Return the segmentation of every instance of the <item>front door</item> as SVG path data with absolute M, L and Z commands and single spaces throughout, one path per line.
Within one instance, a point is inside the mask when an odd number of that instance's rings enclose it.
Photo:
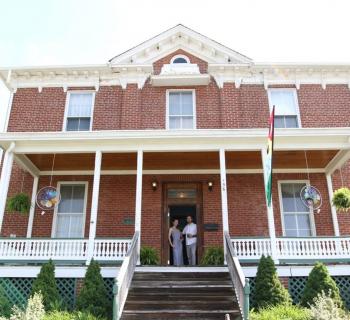
M 188 215 L 192 216 L 193 222 L 197 224 L 198 233 L 197 238 L 197 264 L 200 260 L 202 255 L 202 248 L 203 238 L 201 209 L 202 197 L 201 183 L 165 183 L 163 186 L 163 213 L 162 260 L 162 265 L 173 265 L 173 260 L 172 251 L 168 239 L 169 228 L 170 228 L 174 219 L 179 219 L 179 228 L 181 232 L 186 224 L 186 218 Z M 184 264 L 188 264 L 186 252 L 185 241 L 183 244 Z

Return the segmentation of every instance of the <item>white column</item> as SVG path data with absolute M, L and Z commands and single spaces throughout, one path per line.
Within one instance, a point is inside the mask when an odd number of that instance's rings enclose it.
M 137 167 L 136 188 L 136 193 L 135 214 L 135 232 L 139 231 L 138 246 L 139 251 L 141 247 L 141 224 L 142 202 L 142 184 L 143 162 L 143 152 L 142 150 L 138 150 L 137 155 Z M 140 261 L 138 261 L 138 264 L 140 264 Z M 139 257 L 139 252 L 138 255 Z
M 275 229 L 274 214 L 273 207 L 272 194 L 271 197 L 271 204 L 269 207 L 266 196 L 266 183 L 268 178 L 265 173 L 264 166 L 266 159 L 266 154 L 267 150 L 265 149 L 261 149 L 262 159 L 263 172 L 264 180 L 264 188 L 267 211 L 268 224 L 270 240 L 271 244 L 271 256 L 275 262 L 276 263 L 278 263 L 277 254 L 277 246 Z
M 340 236 L 339 226 L 338 221 L 336 208 L 332 205 L 333 189 L 332 178 L 330 173 L 326 173 L 327 189 L 328 189 L 329 199 L 331 208 L 332 222 L 333 220 L 334 235 L 336 236 Z
M 222 213 L 223 235 L 224 250 L 225 264 L 226 262 L 226 249 L 225 232 L 229 232 L 228 208 L 227 191 L 226 172 L 226 168 L 225 151 L 222 147 L 219 152 L 220 164 L 220 171 L 221 201 Z
M 38 186 L 39 177 L 34 175 L 33 180 L 32 194 L 31 201 L 31 205 L 29 214 L 27 230 L 27 234 L 26 236 L 27 238 L 31 238 L 32 234 L 32 230 L 35 212 L 36 204 L 36 197 Z
M 98 212 L 99 191 L 100 183 L 101 168 L 102 158 L 102 152 L 98 150 L 95 155 L 95 163 L 94 176 L 92 196 L 91 210 L 90 221 L 89 235 L 88 248 L 88 258 L 87 263 L 90 262 L 93 256 L 94 248 L 94 243 L 96 235 L 97 216 Z
M 15 146 L 15 143 L 11 143 L 10 147 L 9 147 L 5 153 L 2 165 L 2 167 L 0 185 L 0 234 L 1 232 L 4 214 L 5 213 L 6 203 L 8 191 L 10 180 L 12 170 L 14 155 L 13 150 Z

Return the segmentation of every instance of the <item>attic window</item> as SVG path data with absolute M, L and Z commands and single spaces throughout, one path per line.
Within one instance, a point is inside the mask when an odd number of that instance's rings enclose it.
M 171 60 L 171 64 L 189 64 L 190 62 L 189 58 L 187 56 L 183 55 L 178 55 L 174 56 Z

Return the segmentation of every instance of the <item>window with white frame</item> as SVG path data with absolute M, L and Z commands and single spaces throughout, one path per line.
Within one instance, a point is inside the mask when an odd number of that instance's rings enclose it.
M 83 184 L 61 184 L 59 189 L 60 189 L 61 200 L 58 206 L 56 214 L 55 235 L 53 235 L 57 238 L 80 238 L 84 236 L 84 225 L 86 206 L 86 184 L 82 183 Z
M 171 60 L 171 64 L 189 64 L 190 62 L 189 58 L 187 56 L 183 55 L 178 55 L 174 56 Z
M 69 92 L 67 106 L 66 114 L 65 131 L 87 131 L 91 129 L 92 121 L 92 114 L 94 97 L 94 93 L 90 92 Z
M 313 235 L 312 228 L 312 224 L 310 212 L 310 209 L 304 205 L 300 197 L 300 192 L 302 188 L 306 185 L 306 183 L 298 182 L 293 183 L 281 182 L 280 185 L 280 190 L 281 206 L 284 235 L 291 237 L 304 237 Z
M 275 128 L 295 128 L 299 127 L 300 121 L 297 93 L 295 89 L 269 89 L 268 94 L 269 98 L 270 110 L 274 104 L 275 108 Z
M 168 118 L 167 120 L 169 129 L 195 129 L 195 100 L 194 91 L 190 90 L 186 91 L 168 91 Z

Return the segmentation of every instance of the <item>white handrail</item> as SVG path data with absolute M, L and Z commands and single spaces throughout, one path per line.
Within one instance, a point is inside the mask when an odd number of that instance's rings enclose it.
M 249 316 L 249 295 L 250 291 L 249 282 L 245 277 L 241 266 L 233 248 L 231 239 L 228 233 L 229 232 L 225 232 L 226 257 L 226 259 L 231 279 L 233 283 L 238 304 L 242 315 L 244 320 L 248 320 Z
M 128 293 L 134 272 L 139 258 L 139 242 L 138 240 L 139 236 L 139 232 L 135 232 L 131 245 L 120 269 L 118 276 L 115 280 L 113 291 L 114 296 L 113 301 L 113 320 L 119 320 L 121 316 L 125 303 Z

